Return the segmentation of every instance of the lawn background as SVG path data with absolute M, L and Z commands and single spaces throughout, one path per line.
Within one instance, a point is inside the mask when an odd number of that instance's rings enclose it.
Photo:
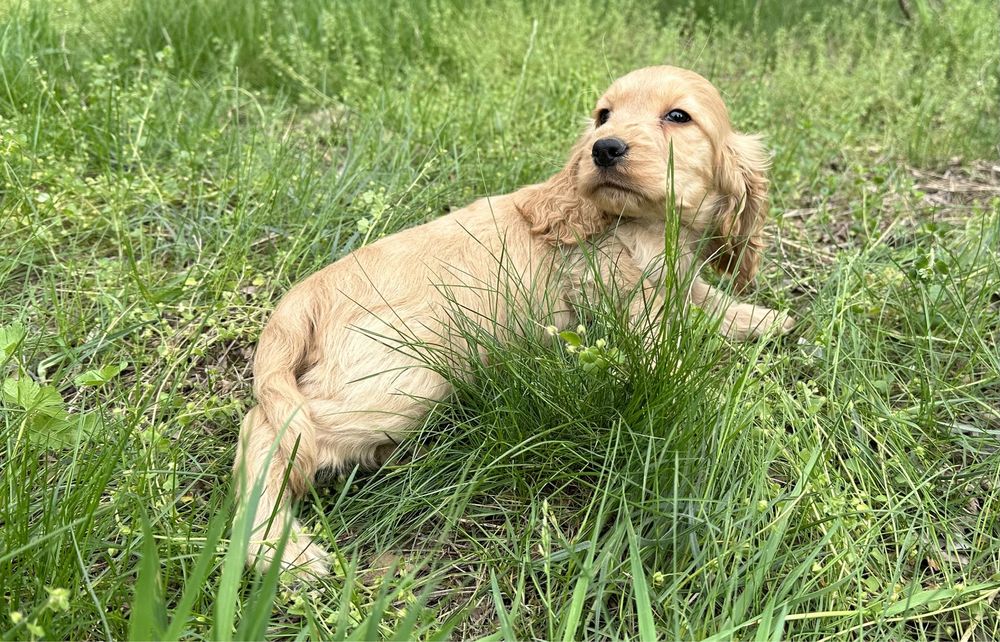
M 803 2 L 321 2 L 317 0 L 132 0 L 24 2 L 0 1 L 0 587 L 0 631 L 5 639 L 149 637 L 165 633 L 189 637 L 357 637 L 628 638 L 885 639 L 1000 638 L 1000 455 L 1000 199 L 1000 32 L 995 2 Z M 689 314 L 652 362 L 614 315 L 594 310 L 583 341 L 605 338 L 628 357 L 627 367 L 590 374 L 559 344 L 490 345 L 490 366 L 426 421 L 411 461 L 333 481 L 302 506 L 302 516 L 340 556 L 328 581 L 298 587 L 243 572 L 228 531 L 230 466 L 240 418 L 249 404 L 252 348 L 271 307 L 294 282 L 363 243 L 489 195 L 542 179 L 560 167 L 594 101 L 610 80 L 636 67 L 661 63 L 693 68 L 721 88 L 738 129 L 763 134 L 774 159 L 769 251 L 753 300 L 792 311 L 800 325 L 786 340 L 738 346 L 713 337 L 708 319 Z

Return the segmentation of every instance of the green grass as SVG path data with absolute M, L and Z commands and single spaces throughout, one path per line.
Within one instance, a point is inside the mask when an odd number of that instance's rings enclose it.
M 3 638 L 428 638 L 661 639 L 992 639 L 1000 637 L 1000 215 L 998 30 L 995 6 L 974 0 L 912 1 L 908 20 L 895 2 L 847 2 L 819 10 L 810 2 L 697 1 L 691 4 L 480 2 L 385 3 L 257 0 L 0 2 L 0 628 Z M 587 317 L 586 343 L 603 337 L 627 357 L 622 366 L 587 374 L 562 344 L 482 342 L 491 358 L 408 442 L 413 458 L 323 485 L 300 509 L 305 520 L 338 555 L 330 580 L 303 587 L 242 570 L 239 527 L 230 530 L 230 469 L 240 417 L 250 403 L 251 350 L 270 309 L 292 283 L 367 241 L 556 171 L 593 102 L 611 79 L 633 68 L 663 62 L 694 68 L 721 87 L 739 129 L 763 133 L 774 156 L 770 250 L 753 299 L 792 311 L 800 322 L 792 337 L 768 343 L 729 345 L 697 314 L 669 327 L 655 362 L 616 316 L 598 307 Z

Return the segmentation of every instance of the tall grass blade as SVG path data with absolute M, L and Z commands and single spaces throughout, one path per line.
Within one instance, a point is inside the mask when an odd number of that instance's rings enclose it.
M 131 614 L 129 620 L 129 640 L 162 640 L 166 622 L 166 610 L 160 576 L 160 562 L 157 548 L 149 520 L 145 513 L 141 513 L 141 525 L 143 538 Z
M 649 585 L 641 558 L 639 544 L 631 519 L 626 517 L 625 524 L 629 548 L 629 556 L 632 579 L 632 585 L 639 631 L 639 639 L 653 641 L 659 638 L 655 625 L 655 620 L 649 594 Z

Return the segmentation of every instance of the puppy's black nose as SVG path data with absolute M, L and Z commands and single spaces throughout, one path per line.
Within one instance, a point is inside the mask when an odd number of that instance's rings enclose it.
M 592 149 L 592 154 L 595 165 L 606 168 L 614 166 L 626 155 L 628 148 L 625 142 L 617 138 L 602 138 L 595 142 Z

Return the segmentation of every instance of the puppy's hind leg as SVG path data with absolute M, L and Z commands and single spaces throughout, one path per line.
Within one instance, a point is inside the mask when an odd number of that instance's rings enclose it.
M 238 493 L 238 510 L 244 513 L 251 507 L 253 491 L 259 489 L 257 504 L 252 517 L 252 532 L 250 541 L 248 563 L 259 562 L 266 567 L 275 562 L 275 549 L 286 526 L 290 530 L 280 562 L 283 568 L 300 573 L 320 576 L 328 574 L 327 553 L 306 534 L 291 512 L 291 500 L 302 495 L 307 490 L 309 481 L 300 475 L 290 475 L 292 462 L 279 446 L 279 432 L 270 424 L 260 407 L 253 407 L 244 419 L 237 449 L 235 465 Z
M 317 431 L 317 443 L 319 458 L 323 466 L 343 470 L 355 464 L 371 469 L 381 466 L 393 453 L 402 441 L 419 426 L 435 402 L 446 398 L 452 391 L 451 384 L 440 375 L 426 368 L 413 365 L 401 372 L 395 372 L 366 379 L 344 388 L 342 398 L 309 401 L 309 409 L 312 417 L 322 429 Z

